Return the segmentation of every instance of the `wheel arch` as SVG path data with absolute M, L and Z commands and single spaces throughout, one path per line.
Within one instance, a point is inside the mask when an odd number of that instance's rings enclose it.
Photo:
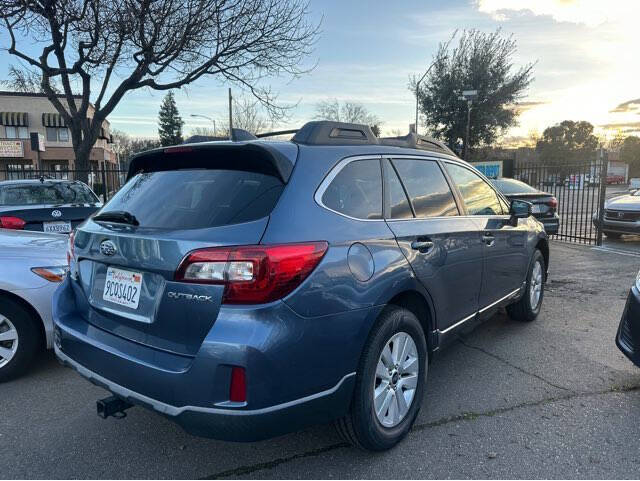
M 424 332 L 429 354 L 437 347 L 434 333 L 436 329 L 435 314 L 431 301 L 426 294 L 417 289 L 406 289 L 397 293 L 387 300 L 386 304 L 401 307 L 409 310 L 415 315 L 421 324 Z
M 38 329 L 40 346 L 44 349 L 47 345 L 46 333 L 45 330 L 44 323 L 40 315 L 34 307 L 27 301 L 23 298 L 9 291 L 0 289 L 0 299 L 8 299 L 23 307 L 29 314 L 36 324 Z

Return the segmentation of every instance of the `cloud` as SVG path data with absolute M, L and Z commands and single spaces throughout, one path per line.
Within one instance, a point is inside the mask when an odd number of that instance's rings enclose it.
M 518 102 L 512 105 L 512 108 L 518 112 L 518 113 L 522 113 L 533 109 L 539 106 L 544 105 L 550 104 L 550 101 L 525 101 L 521 102 Z
M 640 131 L 640 120 L 635 122 L 618 122 L 602 124 L 597 127 L 607 130 L 621 130 L 629 132 L 630 131 Z
M 620 104 L 615 108 L 609 111 L 611 113 L 619 113 L 634 112 L 640 110 L 640 98 L 624 102 Z
M 612 21 L 618 21 L 637 10 L 636 1 L 629 1 L 619 0 L 614 2 L 598 0 L 476 0 L 478 10 L 491 16 L 495 21 L 504 21 L 513 16 L 513 12 L 524 12 L 528 11 L 538 16 L 544 15 L 552 17 L 556 22 L 563 22 L 584 24 L 593 27 Z

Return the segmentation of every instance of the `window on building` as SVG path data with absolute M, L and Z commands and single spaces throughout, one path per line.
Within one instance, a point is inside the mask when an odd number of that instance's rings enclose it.
M 60 142 L 68 142 L 69 140 L 69 132 L 67 128 L 59 128 L 58 131 L 58 138 Z
M 46 130 L 46 140 L 49 141 L 56 142 L 58 139 L 57 128 L 53 127 L 47 127 Z
M 46 137 L 47 141 L 54 142 L 69 142 L 69 133 L 68 128 L 64 127 L 46 127 Z
M 9 139 L 25 139 L 29 138 L 28 128 L 25 126 L 5 126 L 5 137 Z

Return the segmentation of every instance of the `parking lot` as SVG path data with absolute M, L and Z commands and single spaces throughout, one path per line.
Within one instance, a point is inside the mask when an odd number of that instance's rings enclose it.
M 210 478 L 221 477 L 308 478 L 500 477 L 635 478 L 640 467 L 636 441 L 640 436 L 640 372 L 614 346 L 614 335 L 628 290 L 640 265 L 634 240 L 615 243 L 626 254 L 553 242 L 551 272 L 541 316 L 531 324 L 516 323 L 501 314 L 468 334 L 437 357 L 429 371 L 428 392 L 418 420 L 408 438 L 396 448 L 383 454 L 368 454 L 343 445 L 331 426 L 321 426 L 272 440 L 250 444 L 231 444 L 192 437 L 164 418 L 140 408 L 130 409 L 125 420 L 102 420 L 95 415 L 95 401 L 107 394 L 70 371 L 59 366 L 51 353 L 44 355 L 32 373 L 0 388 L 0 473 L 7 478 Z

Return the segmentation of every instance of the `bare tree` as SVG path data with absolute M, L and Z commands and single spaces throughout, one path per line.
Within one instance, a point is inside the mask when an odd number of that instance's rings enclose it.
M 308 21 L 308 5 L 302 0 L 71 0 L 0 0 L 0 18 L 9 40 L 7 51 L 41 74 L 41 88 L 70 128 L 78 169 L 86 169 L 89 165 L 89 154 L 100 132 L 103 122 L 129 91 L 145 88 L 164 90 L 179 88 L 206 76 L 212 76 L 235 83 L 252 93 L 267 109 L 275 112 L 279 109 L 270 90 L 261 83 L 266 77 L 281 75 L 297 76 L 305 71 L 301 60 L 310 53 L 318 33 L 318 26 Z M 63 96 L 57 97 L 53 85 L 60 82 Z M 34 47 L 42 48 L 37 54 L 32 54 Z
M 112 132 L 113 144 L 113 149 L 120 161 L 121 167 L 126 167 L 131 156 L 139 152 L 155 148 L 161 145 L 160 140 L 156 138 L 132 137 L 126 133 L 115 128 Z
M 318 102 L 316 105 L 316 118 L 318 119 L 369 125 L 376 136 L 380 136 L 380 127 L 382 123 L 378 117 L 370 112 L 360 103 L 347 101 L 342 104 L 336 99 Z
M 42 75 L 32 69 L 26 68 L 18 68 L 11 64 L 8 71 L 8 78 L 0 82 L 3 86 L 17 92 L 28 93 L 38 92 L 39 93 L 44 93 L 42 87 Z M 60 93 L 59 86 L 53 82 L 51 84 L 51 88 L 56 94 Z

